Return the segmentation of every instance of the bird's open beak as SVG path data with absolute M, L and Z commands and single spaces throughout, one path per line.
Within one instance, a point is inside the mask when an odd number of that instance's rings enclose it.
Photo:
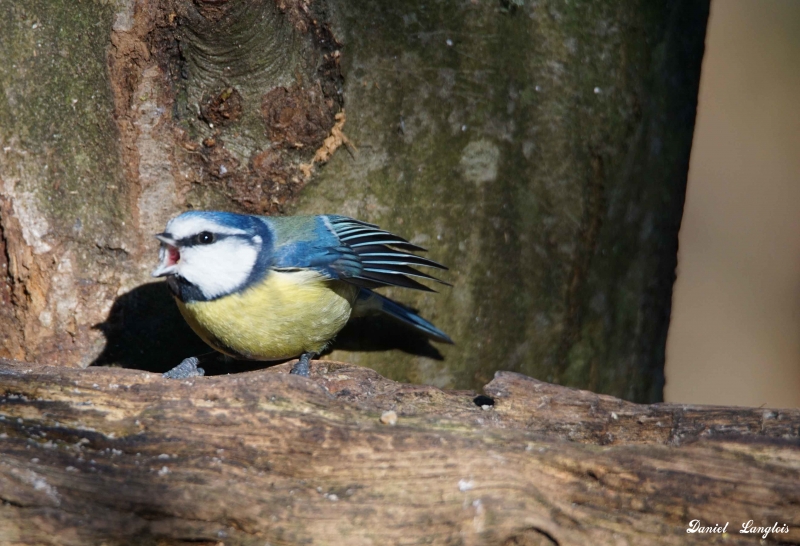
M 160 277 L 172 274 L 177 273 L 177 265 L 180 259 L 180 253 L 176 241 L 166 234 L 162 233 L 154 236 L 162 243 L 159 252 L 159 256 L 160 262 L 158 266 L 152 273 L 152 277 Z

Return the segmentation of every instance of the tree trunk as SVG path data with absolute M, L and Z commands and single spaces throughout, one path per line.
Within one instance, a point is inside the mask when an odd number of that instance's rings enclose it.
M 708 2 L 631 0 L 616 2 L 505 0 L 494 2 L 379 2 L 359 0 L 128 0 L 92 2 L 36 1 L 0 3 L 0 82 L 6 101 L 0 101 L 0 245 L 0 356 L 80 367 L 95 363 L 163 370 L 207 348 L 185 327 L 161 284 L 148 284 L 158 245 L 152 237 L 175 214 L 188 208 L 219 208 L 269 214 L 286 212 L 343 213 L 378 223 L 428 247 L 433 258 L 449 265 L 454 288 L 439 296 L 393 293 L 454 336 L 455 347 L 433 347 L 377 322 L 357 323 L 341 336 L 333 357 L 368 365 L 396 379 L 476 389 L 502 368 L 639 401 L 661 400 L 664 351 Z
M 766 543 L 800 544 L 800 449 L 800 411 L 668 405 L 641 406 L 605 396 L 543 383 L 515 373 L 500 372 L 481 394 L 394 383 L 368 369 L 332 362 L 314 363 L 311 380 L 289 375 L 287 364 L 266 371 L 177 382 L 143 372 L 102 368 L 79 370 L 0 361 L 0 543 L 13 545 L 268 544 L 500 544 L 509 545 L 702 544 L 758 544 L 763 534 L 739 534 L 743 523 L 774 528 Z M 727 535 L 686 533 L 695 518 L 705 527 L 728 524 Z

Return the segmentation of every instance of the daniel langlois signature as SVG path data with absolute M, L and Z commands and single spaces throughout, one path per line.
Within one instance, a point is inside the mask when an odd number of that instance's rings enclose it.
M 766 539 L 770 534 L 777 534 L 788 533 L 789 529 L 788 525 L 776 522 L 770 526 L 760 526 L 755 524 L 753 520 L 750 520 L 741 524 L 738 533 L 745 534 L 760 534 L 762 539 Z M 703 534 L 710 533 L 727 533 L 730 521 L 723 524 L 718 524 L 708 525 L 703 523 L 698 518 L 690 521 L 687 529 L 687 533 L 698 533 Z

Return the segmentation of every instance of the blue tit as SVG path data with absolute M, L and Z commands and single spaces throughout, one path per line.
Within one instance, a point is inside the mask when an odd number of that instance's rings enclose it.
M 152 274 L 156 277 L 165 277 L 182 315 L 194 331 L 215 350 L 235 358 L 268 361 L 301 357 L 290 373 L 308 376 L 310 359 L 321 353 L 351 317 L 383 313 L 407 325 L 436 342 L 453 343 L 444 332 L 399 304 L 374 292 L 377 287 L 394 286 L 433 291 L 413 278 L 420 278 L 448 284 L 416 269 L 415 265 L 446 270 L 442 265 L 412 252 L 425 250 L 373 224 L 338 215 L 268 217 L 209 211 L 189 211 L 169 220 L 164 232 L 155 236 L 160 242 L 160 263 Z M 197 358 L 187 359 L 165 375 L 178 378 L 202 375 Z

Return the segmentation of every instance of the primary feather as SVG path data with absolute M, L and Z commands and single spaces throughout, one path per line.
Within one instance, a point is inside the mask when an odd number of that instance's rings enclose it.
M 316 224 L 314 231 L 315 236 L 312 240 L 292 239 L 284 243 L 279 242 L 276 251 L 276 269 L 313 268 L 332 278 L 339 279 L 367 288 L 375 288 L 381 286 L 398 286 L 427 291 L 433 290 L 409 277 L 421 278 L 448 285 L 445 281 L 416 270 L 411 266 L 420 266 L 446 270 L 446 267 L 432 260 L 411 254 L 407 251 L 425 251 L 422 247 L 413 244 L 401 237 L 380 229 L 376 225 L 342 216 L 327 215 L 314 217 L 269 218 L 264 220 L 277 226 L 280 235 L 280 224 L 286 221 L 295 222 L 300 218 Z

